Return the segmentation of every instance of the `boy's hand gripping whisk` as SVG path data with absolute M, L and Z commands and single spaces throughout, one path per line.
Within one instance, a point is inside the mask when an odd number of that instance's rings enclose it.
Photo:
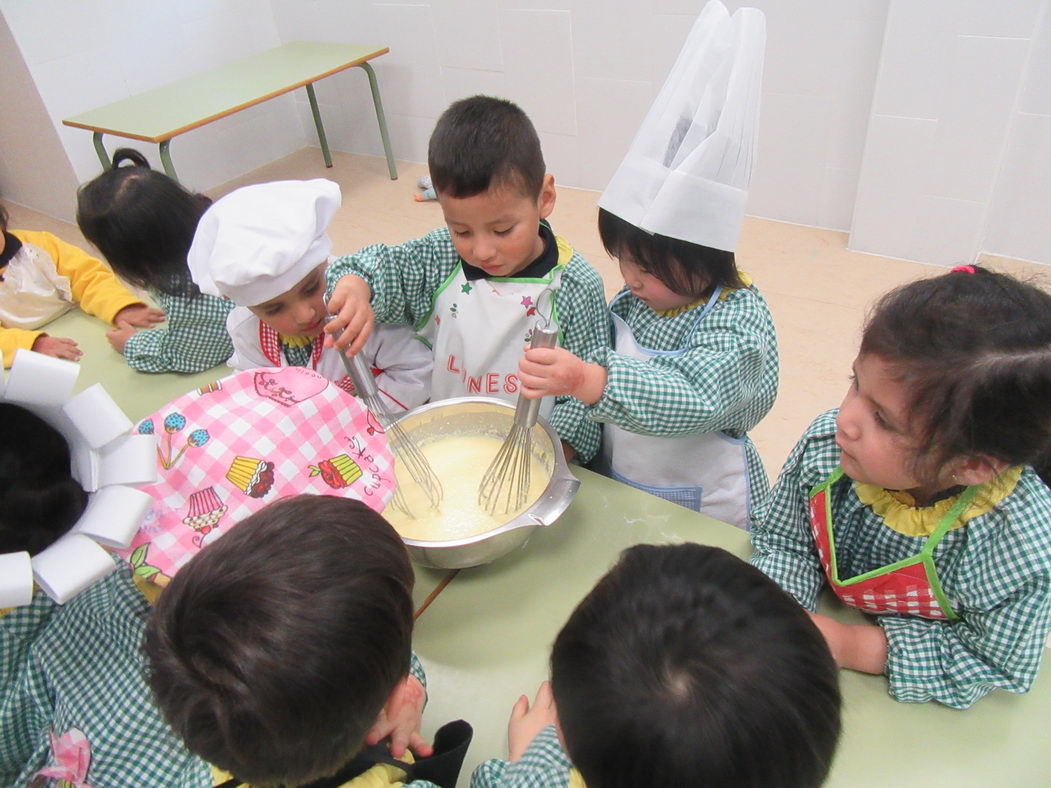
M 512 428 L 484 476 L 479 487 L 478 502 L 480 507 L 491 514 L 516 512 L 525 507 L 530 487 L 531 435 L 538 416 L 541 398 L 528 399 L 520 392 L 517 403 Z M 539 321 L 534 328 L 530 344 L 530 348 L 553 348 L 557 346 L 558 329 L 547 321 L 543 327 Z
M 379 394 L 373 375 L 358 354 L 350 358 L 340 353 L 345 368 L 366 408 L 371 411 L 383 427 L 393 454 L 398 462 L 403 465 L 411 478 L 421 489 L 431 510 L 437 510 L 442 502 L 443 490 L 440 482 L 418 445 L 396 421 Z M 410 517 L 415 517 L 406 500 L 401 484 L 395 483 L 392 505 Z

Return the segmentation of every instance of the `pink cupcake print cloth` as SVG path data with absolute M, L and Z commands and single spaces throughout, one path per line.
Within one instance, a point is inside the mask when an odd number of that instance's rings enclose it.
M 140 576 L 161 586 L 202 547 L 257 510 L 282 497 L 304 493 L 325 494 L 356 498 L 381 513 L 393 491 L 393 461 L 385 437 L 360 401 L 313 371 L 298 367 L 247 370 L 187 393 L 138 423 L 136 432 L 157 435 L 158 483 L 141 488 L 155 498 L 128 550 L 120 551 Z

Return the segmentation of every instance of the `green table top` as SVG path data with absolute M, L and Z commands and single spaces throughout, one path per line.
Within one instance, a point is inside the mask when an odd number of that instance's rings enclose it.
M 466 786 L 473 766 L 489 757 L 506 757 L 506 726 L 511 707 L 520 694 L 532 695 L 546 675 L 550 645 L 569 613 L 625 548 L 639 542 L 661 543 L 691 541 L 720 546 L 744 558 L 751 552 L 746 532 L 681 508 L 577 467 L 582 485 L 570 509 L 551 527 L 538 529 L 523 548 L 487 566 L 460 571 L 417 620 L 414 645 L 429 675 L 429 702 L 424 719 L 424 734 L 430 736 L 445 721 L 464 717 L 476 727 L 459 784 Z M 844 730 L 829 786 L 987 786 L 996 782 L 1012 786 L 1051 785 L 1051 756 L 1046 725 L 1051 718 L 1051 678 L 1042 675 L 1029 695 L 1019 696 L 997 691 L 963 713 L 935 704 L 900 704 L 887 695 L 885 678 L 843 671 Z M 109 348 L 104 335 L 107 325 L 75 309 L 48 326 L 50 335 L 74 337 L 84 351 L 77 391 L 99 381 L 133 421 L 189 390 L 229 373 L 225 366 L 194 375 L 147 375 L 134 372 Z M 418 567 L 415 597 L 418 605 L 449 573 Z M 859 613 L 828 601 L 822 611 L 844 620 L 861 620 Z
M 445 721 L 462 717 L 474 724 L 475 734 L 459 784 L 466 786 L 473 766 L 490 757 L 506 757 L 506 728 L 510 710 L 521 693 L 532 697 L 546 675 L 550 645 L 572 609 L 616 560 L 620 551 L 633 544 L 691 541 L 719 546 L 745 558 L 751 553 L 747 533 L 728 525 L 689 511 L 577 467 L 582 484 L 571 508 L 552 527 L 537 530 L 523 549 L 487 566 L 461 571 L 418 620 L 413 642 L 428 674 L 430 698 L 423 732 L 429 735 Z M 887 695 L 885 678 L 843 671 L 844 729 L 828 786 L 987 786 L 998 781 L 1005 785 L 1031 786 L 1051 784 L 1051 758 L 1047 725 L 1051 717 L 1051 678 L 1043 676 L 1029 695 L 1017 696 L 998 691 L 962 713 L 936 704 L 901 704 Z M 861 615 L 830 600 L 822 611 L 843 620 L 861 620 Z M 438 573 L 420 569 L 416 575 L 431 584 Z
M 386 53 L 389 48 L 358 44 L 297 41 L 177 81 L 166 85 L 63 120 L 65 125 L 158 143 L 253 105 Z

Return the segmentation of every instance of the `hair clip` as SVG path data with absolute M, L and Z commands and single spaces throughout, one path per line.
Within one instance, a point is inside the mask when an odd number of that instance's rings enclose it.
M 955 267 L 951 269 L 951 272 L 956 273 L 965 273 L 972 274 L 976 273 L 976 268 L 972 265 L 961 265 Z

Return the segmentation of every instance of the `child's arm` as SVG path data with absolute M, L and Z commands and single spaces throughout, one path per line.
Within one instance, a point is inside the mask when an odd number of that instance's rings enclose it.
M 193 298 L 158 294 L 157 297 L 168 317 L 168 328 L 137 331 L 124 342 L 123 353 L 129 366 L 140 372 L 155 373 L 173 372 L 190 373 L 203 371 L 226 361 L 232 353 L 232 342 L 226 329 L 226 319 L 234 304 L 219 298 L 201 294 Z
M 52 337 L 41 331 L 4 327 L 0 324 L 0 354 L 2 354 L 4 368 L 9 368 L 13 362 L 16 351 L 20 349 L 32 350 L 53 357 L 76 361 L 83 355 L 74 340 L 66 338 L 60 338 Z
M 587 357 L 608 346 L 610 339 L 609 313 L 606 307 L 602 281 L 595 269 L 578 255 L 574 255 L 563 274 L 560 285 L 555 294 L 555 316 L 561 332 L 560 343 L 566 351 L 579 357 Z M 600 427 L 588 414 L 587 405 L 569 395 L 557 396 L 549 421 L 563 441 L 572 447 L 581 463 L 587 463 L 597 453 L 600 441 Z
M 568 785 L 569 771 L 572 766 L 558 739 L 555 727 L 556 716 L 550 683 L 545 681 L 541 684 L 531 708 L 525 695 L 521 696 L 513 708 L 508 728 L 509 760 L 491 759 L 480 764 L 471 776 L 471 788 L 532 788 L 536 786 L 551 788 Z
M 395 688 L 366 737 L 366 744 L 375 745 L 389 736 L 391 740 L 389 749 L 393 758 L 402 758 L 407 748 L 419 756 L 424 757 L 433 754 L 433 748 L 419 735 L 422 715 L 427 699 L 425 674 L 418 658 L 414 652 L 411 657 L 410 672 Z
M 430 312 L 433 296 L 454 268 L 459 260 L 447 228 L 440 228 L 425 236 L 396 246 L 381 244 L 366 246 L 357 253 L 339 258 L 329 264 L 326 274 L 330 299 L 330 310 L 347 319 L 331 300 L 336 297 L 335 289 L 340 279 L 351 274 L 361 278 L 369 287 L 368 297 L 377 323 L 406 323 L 413 327 Z M 329 328 L 329 333 L 340 331 L 348 320 L 344 320 Z M 350 337 L 344 342 L 341 337 L 336 346 L 343 347 L 349 343 Z M 363 291 L 356 291 L 356 297 L 360 298 Z
M 592 411 L 592 417 L 640 434 L 659 436 L 676 436 L 726 430 L 741 434 L 755 426 L 771 408 L 776 396 L 779 364 L 774 326 L 762 298 L 749 289 L 734 293 L 710 312 L 690 338 L 688 350 L 680 355 L 659 355 L 647 360 L 628 358 L 608 349 L 596 357 L 587 358 L 605 367 L 608 377 L 603 396 Z
M 826 581 L 810 529 L 808 517 L 808 495 L 812 486 L 822 481 L 838 465 L 839 451 L 834 441 L 835 411 L 829 411 L 816 419 L 794 448 L 769 494 L 754 509 L 750 530 L 753 552 L 750 562 L 761 570 L 797 599 L 803 607 L 812 612 L 816 610 L 817 596 Z
M 143 301 L 121 285 L 115 276 L 103 263 L 75 245 L 63 241 L 50 233 L 19 230 L 19 237 L 39 247 L 51 257 L 59 274 L 69 279 L 73 298 L 84 311 L 116 326 L 119 320 L 136 325 L 151 326 L 164 319 L 163 313 L 146 305 Z
M 1018 693 L 1028 692 L 1034 682 L 1051 628 L 1051 536 L 1046 525 L 1051 521 L 1051 495 L 1032 471 L 1025 471 L 1015 492 L 984 517 L 969 521 L 967 542 L 953 569 L 954 580 L 946 590 L 957 606 L 958 621 L 937 621 L 913 617 L 881 616 L 876 620 L 886 637 L 888 650 L 886 670 L 890 693 L 899 700 L 909 702 L 936 701 L 955 708 L 966 708 L 995 688 Z

